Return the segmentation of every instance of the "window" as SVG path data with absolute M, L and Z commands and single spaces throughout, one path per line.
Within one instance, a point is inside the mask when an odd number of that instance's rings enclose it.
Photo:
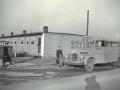
M 82 43 L 81 42 L 80 47 L 84 47 L 84 43 Z
M 112 46 L 115 47 L 119 46 L 118 45 L 118 43 L 116 42 L 112 42 Z
M 15 44 L 17 44 L 16 40 L 14 43 Z
M 110 47 L 112 46 L 112 42 L 110 41 L 105 41 L 105 46 Z
M 35 37 L 31 37 L 31 44 L 34 44 L 35 42 Z
M 23 44 L 23 41 L 21 41 L 21 44 Z
M 86 42 L 86 47 L 90 48 L 94 47 L 94 42 Z
M 71 43 L 72 49 L 77 48 L 83 48 L 84 47 L 84 43 L 79 41 L 72 41 Z
M 82 42 L 76 41 L 76 46 L 79 48 L 84 47 L 84 43 Z
M 16 46 L 17 42 L 17 38 L 14 39 L 14 43 Z
M 28 36 L 26 41 L 27 45 L 30 43 L 29 38 Z
M 105 41 L 105 46 L 112 47 L 116 47 L 120 46 L 120 42 L 107 41 Z
M 31 41 L 31 44 L 34 44 L 34 41 Z
M 24 43 L 24 38 L 21 38 L 20 40 L 20 44 L 23 45 Z
M 28 40 L 27 43 L 28 44 L 29 44 Z
M 96 41 L 96 45 L 94 46 L 99 47 L 105 46 L 104 45 L 104 41 Z

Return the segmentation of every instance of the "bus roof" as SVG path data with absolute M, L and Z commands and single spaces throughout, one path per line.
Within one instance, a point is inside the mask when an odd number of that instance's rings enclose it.
M 116 38 L 108 38 L 100 36 L 83 36 L 80 38 L 84 38 L 82 39 L 86 38 L 92 40 L 100 40 L 109 41 L 113 41 L 120 42 L 120 39 Z

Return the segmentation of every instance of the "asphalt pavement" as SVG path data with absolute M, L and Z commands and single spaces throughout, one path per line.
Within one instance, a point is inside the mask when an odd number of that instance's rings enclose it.
M 56 68 L 60 68 L 56 65 L 55 58 L 43 58 L 45 59 L 41 58 L 27 57 L 16 57 L 18 58 L 13 58 L 13 65 L 10 65 L 7 61 L 6 65 L 7 67 L 5 68 L 17 68 L 20 69 L 18 68 L 27 69 L 45 69 Z M 2 67 L 2 59 L 0 59 L 0 67 Z
M 68 69 L 64 66 L 65 67 L 60 67 L 56 64 L 55 59 L 51 58 L 53 59 L 47 58 L 46 59 L 44 58 L 45 59 L 41 58 L 27 57 L 16 57 L 18 58 L 13 58 L 13 65 L 10 65 L 7 61 L 6 66 L 6 68 L 2 68 L 2 61 L 0 58 L 0 75 L 4 75 L 10 77 L 29 77 L 33 76 L 31 77 L 37 77 L 35 76 L 41 77 L 41 76 L 45 78 L 49 78 L 56 75 L 57 73 L 58 75 L 58 71 L 56 70 L 61 70 L 66 69 L 64 70 Z
M 13 58 L 13 65 L 9 65 L 9 63 L 5 64 L 8 66 L 6 68 L 2 68 L 2 63 L 0 59 L 0 90 L 28 90 L 26 89 L 33 90 L 120 90 L 119 84 L 120 80 L 119 74 L 120 70 L 119 68 L 110 66 L 95 67 L 94 71 L 90 73 L 88 73 L 82 68 L 77 68 L 70 70 L 68 70 L 66 66 L 60 67 L 57 65 L 54 58 L 49 58 L 45 59 L 41 58 L 25 57 L 20 57 L 16 58 Z
M 21 81 L 21 83 L 14 83 L 9 85 L 6 85 L 6 87 L 1 87 L 0 86 L 1 90 L 120 90 L 120 69 L 114 69 L 112 70 L 111 70 L 103 72 L 97 72 L 87 73 L 83 75 L 79 75 L 70 77 L 54 78 L 45 80 L 35 80 L 25 81 Z M 17 80 L 15 81 L 17 82 Z

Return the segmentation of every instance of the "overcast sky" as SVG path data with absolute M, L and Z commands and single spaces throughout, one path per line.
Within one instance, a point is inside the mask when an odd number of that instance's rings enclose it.
M 120 0 L 0 0 L 0 34 L 4 33 L 6 35 L 10 34 L 10 32 L 14 32 L 15 34 L 22 33 L 23 30 L 27 30 L 27 32 L 37 32 L 42 31 L 43 26 L 48 26 L 50 32 L 58 32 L 80 34 L 86 34 L 87 12 L 88 8 L 90 11 L 90 13 L 89 18 L 90 16 L 89 23 L 89 35 L 101 36 L 110 37 L 118 37 L 120 33 Z

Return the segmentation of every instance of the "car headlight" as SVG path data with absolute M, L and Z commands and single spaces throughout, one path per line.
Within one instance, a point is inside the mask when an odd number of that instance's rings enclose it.
M 66 56 L 66 59 L 70 58 L 68 57 L 70 56 Z
M 82 59 L 84 59 L 84 56 L 79 57 Z

